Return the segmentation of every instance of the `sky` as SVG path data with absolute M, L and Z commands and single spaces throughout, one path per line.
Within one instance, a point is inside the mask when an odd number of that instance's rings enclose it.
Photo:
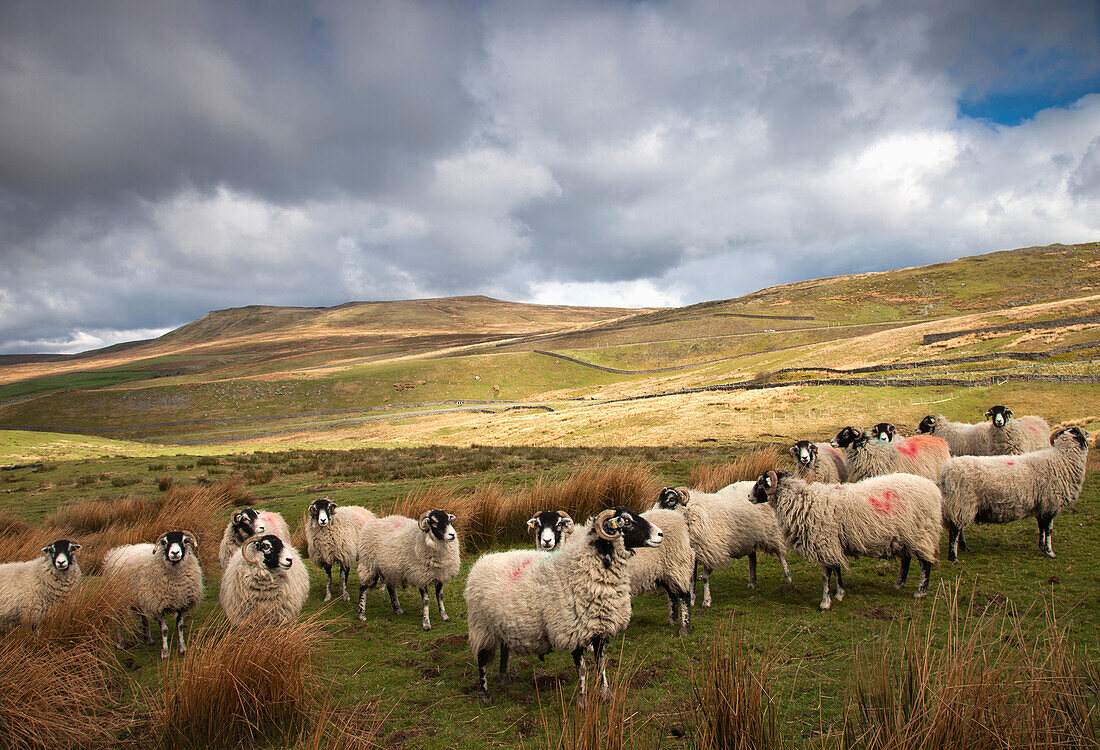
M 529 2 L 138 0 L 0 0 L 0 353 L 74 352 L 159 334 L 217 309 L 253 304 L 329 306 L 345 302 L 478 294 L 516 301 L 613 306 L 675 306 L 738 296 L 770 285 L 829 275 L 912 266 L 1002 249 L 1100 240 L 1100 1 L 1016 0 L 871 1 Z

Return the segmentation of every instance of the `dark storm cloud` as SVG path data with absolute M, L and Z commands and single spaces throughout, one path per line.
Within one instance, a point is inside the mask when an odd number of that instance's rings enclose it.
M 220 2 L 196 0 L 59 3 L 48 0 L 0 5 L 0 351 L 74 350 L 175 326 L 217 308 L 248 304 L 330 305 L 348 301 L 482 292 L 515 299 L 592 304 L 675 304 L 731 296 L 796 278 L 930 262 L 971 252 L 1049 242 L 1095 239 L 1100 215 L 1100 96 L 1085 96 L 1100 75 L 1095 3 L 910 3 L 532 2 Z M 1044 100 L 1033 93 L 1064 79 L 1073 83 L 1060 98 Z

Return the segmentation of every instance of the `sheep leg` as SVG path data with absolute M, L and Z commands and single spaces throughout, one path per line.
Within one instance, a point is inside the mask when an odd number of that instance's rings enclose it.
M 430 611 L 430 600 L 428 590 L 424 588 L 419 589 L 422 600 L 422 627 L 424 631 L 431 631 L 431 626 L 429 613 Z
M 151 630 L 151 623 L 149 618 L 143 614 L 142 616 L 143 633 L 146 645 L 153 645 L 154 641 Z
M 347 589 L 347 585 L 350 572 L 350 567 L 345 567 L 341 563 L 341 592 L 343 601 L 350 602 L 350 596 Z
M 785 584 L 790 585 L 792 584 L 790 569 L 783 552 L 778 552 L 777 555 L 783 571 Z
M 177 630 L 178 648 L 178 652 L 181 656 L 185 654 L 187 650 L 184 633 L 186 612 L 180 609 L 177 613 L 176 626 Z
M 823 596 L 819 608 L 823 611 L 831 608 L 830 588 L 832 567 L 827 566 L 823 566 L 821 571 L 823 586 Z
M 907 579 L 911 558 L 910 554 L 907 550 L 902 552 L 900 560 L 900 564 L 898 577 L 894 587 L 896 589 L 901 589 Z
M 702 605 L 704 609 L 710 608 L 712 601 L 710 585 L 710 576 L 713 571 L 704 565 L 704 571 L 702 576 L 704 593 Z
M 163 613 L 162 613 L 156 617 L 160 625 L 161 633 L 161 659 L 167 659 L 169 654 L 168 641 L 169 626 Z
M 1043 515 L 1038 518 L 1040 538 L 1040 551 L 1050 558 L 1056 558 L 1056 555 L 1052 547 L 1053 515 Z
M 958 544 L 960 552 L 961 551 L 969 552 L 969 548 L 967 544 L 963 533 L 960 528 L 958 539 Z
M 927 594 L 928 585 L 929 585 L 932 562 L 920 559 L 921 571 L 921 580 L 917 591 L 913 597 L 919 599 L 924 598 Z
M 601 636 L 597 636 L 592 641 L 594 656 L 595 669 L 600 678 L 600 697 L 604 700 L 609 700 L 611 696 L 611 692 L 606 672 L 606 651 L 607 639 Z
M 757 583 L 757 563 L 756 552 L 755 549 L 748 553 L 748 583 L 747 588 L 750 590 L 755 590 Z
M 846 592 L 843 587 L 842 572 L 841 566 L 834 566 L 834 570 L 836 578 L 836 584 L 834 597 L 838 602 L 843 600 Z
M 395 614 L 399 615 L 403 615 L 404 613 L 400 606 L 397 594 L 394 588 L 387 583 L 386 588 L 392 606 Z
M 481 649 L 477 654 L 477 658 L 479 675 L 479 695 L 482 701 L 486 705 L 492 705 L 492 700 L 488 690 L 487 671 L 487 666 L 491 660 L 492 656 L 492 648 Z
M 499 669 L 498 673 L 499 683 L 503 686 L 510 684 L 510 678 L 508 672 L 508 668 L 509 650 L 506 644 L 502 642 L 500 646 Z
M 948 521 L 947 526 L 949 538 L 948 553 L 948 560 L 956 563 L 959 544 L 961 536 L 961 529 Z
M 325 571 L 326 577 L 326 586 L 325 595 L 322 601 L 327 602 L 331 600 L 331 582 L 332 576 L 331 567 L 331 563 L 327 564 L 322 563 L 321 568 Z
M 679 597 L 679 605 L 681 625 L 680 632 L 681 635 L 689 634 L 692 630 L 691 621 L 691 614 L 690 595 L 686 593 L 682 593 Z
M 584 707 L 586 696 L 586 666 L 583 659 L 585 646 L 581 645 L 572 651 L 572 655 L 578 676 L 578 688 L 579 692 L 578 699 L 578 704 Z
M 445 622 L 449 622 L 450 619 L 446 611 L 442 595 L 443 585 L 440 581 L 435 584 L 435 590 L 438 608 L 441 619 Z
M 670 587 L 667 583 L 661 582 L 659 585 L 663 588 L 668 599 L 668 615 L 667 624 L 671 625 L 675 624 L 678 604 L 678 600 L 674 595 Z
M 367 587 L 361 582 L 358 601 L 358 619 L 365 622 L 366 618 L 365 613 Z
M 698 567 L 699 569 L 698 559 L 696 558 L 693 564 L 693 569 L 691 589 L 691 604 L 694 608 L 696 601 L 696 590 L 698 578 Z

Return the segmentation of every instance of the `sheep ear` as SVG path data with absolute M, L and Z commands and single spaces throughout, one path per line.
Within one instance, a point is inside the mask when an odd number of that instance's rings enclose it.
M 241 522 L 242 516 L 242 511 L 237 511 L 239 512 L 234 513 L 232 517 L 232 523 L 237 524 Z
M 563 510 L 559 510 L 558 512 L 561 518 L 560 519 L 559 524 L 570 530 L 574 529 L 574 522 L 570 515 Z
M 456 518 L 457 517 L 453 514 L 448 514 L 448 518 L 449 522 L 453 522 Z
M 527 527 L 528 531 L 533 531 L 535 527 L 537 520 L 537 515 L 527 520 Z
M 81 549 L 82 547 L 83 546 L 78 543 L 72 542 L 70 544 L 70 551 L 76 551 Z
M 989 418 L 993 416 L 993 411 L 991 407 L 985 414 L 985 417 Z
M 797 456 L 798 452 L 797 446 L 796 445 L 792 445 L 788 450 L 789 454 L 793 456 Z
M 41 553 L 44 555 L 49 555 L 52 553 L 53 549 L 52 545 L 50 545 L 42 548 Z
M 1009 417 L 1013 414 L 1012 410 L 1006 407 L 1004 410 L 1005 415 Z
M 197 553 L 198 551 L 198 545 L 194 536 L 189 532 L 185 534 L 183 539 L 184 543 L 191 547 L 192 550 Z

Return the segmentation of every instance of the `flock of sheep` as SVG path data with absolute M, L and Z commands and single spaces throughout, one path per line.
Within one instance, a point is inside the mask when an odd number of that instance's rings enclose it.
M 916 598 L 926 595 L 943 528 L 947 528 L 949 560 L 966 548 L 962 531 L 973 523 L 1003 523 L 1028 517 L 1038 519 L 1040 551 L 1053 558 L 1052 523 L 1060 511 L 1077 500 L 1084 482 L 1089 435 L 1077 426 L 1052 431 L 1040 417 L 1014 418 L 1010 409 L 994 405 L 982 424 L 954 423 L 940 415 L 925 417 L 912 437 L 901 437 L 891 423 L 880 423 L 869 429 L 843 428 L 830 443 L 797 442 L 790 448 L 795 471 L 769 471 L 754 481 L 736 482 L 713 494 L 673 486 L 662 490 L 652 510 L 640 514 L 621 507 L 606 509 L 579 528 L 565 511 L 542 511 L 528 521 L 536 548 L 481 555 L 470 570 L 465 590 L 469 643 L 478 665 L 480 698 L 491 703 L 486 669 L 499 651 L 499 681 L 507 685 L 509 655 L 569 651 L 575 660 L 582 703 L 587 693 L 585 654 L 591 648 L 602 694 L 607 695 L 606 645 L 630 623 L 632 596 L 659 589 L 668 596 L 669 624 L 689 633 L 697 579 L 703 578 L 703 608 L 711 607 L 710 575 L 734 558 L 748 557 L 748 588 L 756 587 L 756 553 L 776 554 L 788 584 L 792 581 L 785 554 L 790 551 L 822 567 L 822 611 L 844 598 L 843 573 L 852 557 L 898 558 L 900 564 L 896 587 L 904 585 L 914 556 L 922 568 Z M 459 543 L 451 515 L 435 508 L 415 519 L 398 516 L 377 517 L 362 506 L 339 506 L 325 497 L 310 503 L 304 525 L 309 558 L 326 573 L 325 601 L 332 599 L 332 569 L 338 568 L 341 599 L 350 603 L 347 581 L 352 566 L 358 564 L 358 618 L 365 620 L 366 592 L 382 582 L 396 614 L 403 614 L 396 592 L 410 586 L 421 593 L 423 630 L 430 630 L 430 594 L 434 590 L 440 618 L 448 622 L 442 588 L 460 572 Z M 287 622 L 298 616 L 309 594 L 309 577 L 281 514 L 247 508 L 234 513 L 222 537 L 219 558 L 223 569 L 219 599 L 228 620 L 237 625 L 257 620 Z M 186 616 L 202 602 L 204 589 L 195 536 L 185 530 L 166 531 L 155 543 L 118 546 L 104 555 L 103 576 L 124 580 L 143 623 L 145 639 L 152 644 L 151 621 L 161 626 L 161 658 L 169 656 L 168 617 L 175 613 L 179 654 L 186 653 L 184 630 Z M 37 560 L 0 565 L 0 627 L 38 620 L 80 582 L 76 542 L 59 540 L 44 548 Z

